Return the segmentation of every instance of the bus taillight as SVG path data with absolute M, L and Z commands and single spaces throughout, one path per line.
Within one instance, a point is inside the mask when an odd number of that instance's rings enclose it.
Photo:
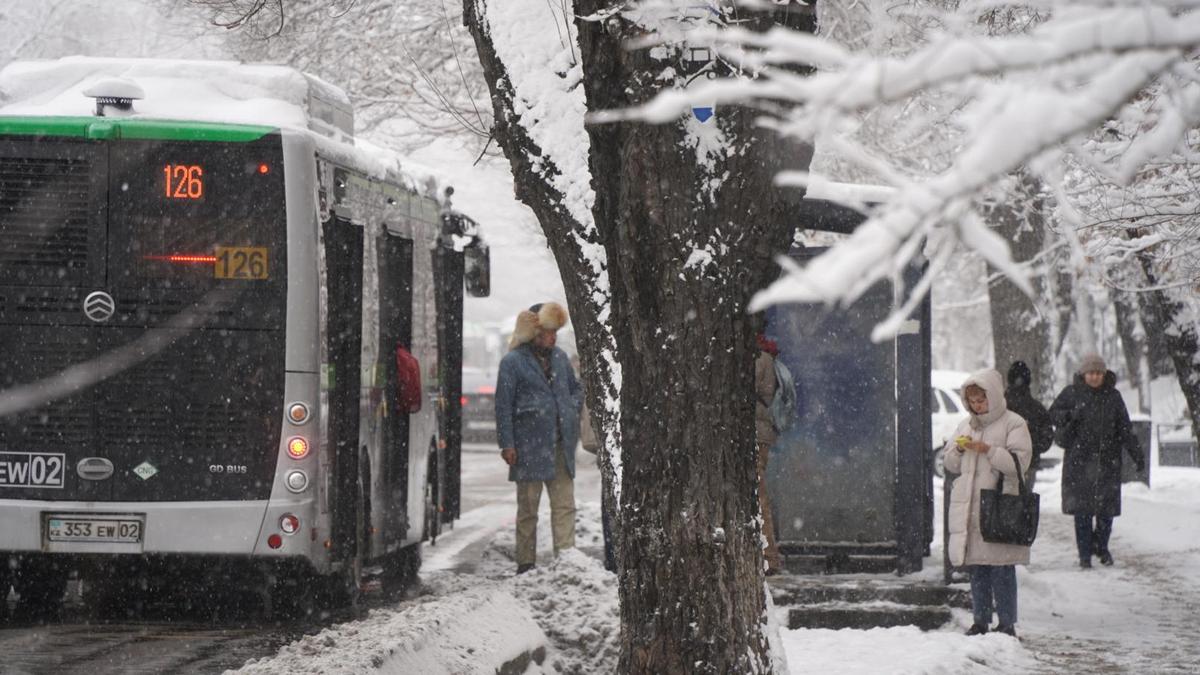
M 302 437 L 293 437 L 288 442 L 287 447 L 287 451 L 290 457 L 298 460 L 306 457 L 309 452 L 309 445 L 306 439 Z
M 306 404 L 299 402 L 295 402 L 289 408 L 288 415 L 290 420 L 293 424 L 300 425 L 308 421 L 309 414 L 309 410 Z
M 279 526 L 280 530 L 285 534 L 291 535 L 294 534 L 300 530 L 300 519 L 296 516 L 292 514 L 286 514 L 280 517 Z

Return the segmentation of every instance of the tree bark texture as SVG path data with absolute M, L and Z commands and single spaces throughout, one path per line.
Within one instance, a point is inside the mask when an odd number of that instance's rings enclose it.
M 1139 396 L 1139 408 L 1146 413 L 1151 410 L 1149 371 L 1145 364 L 1148 358 L 1147 346 L 1139 319 L 1138 302 L 1134 294 L 1113 289 L 1110 291 L 1116 316 L 1117 333 L 1120 339 L 1125 366 L 1124 373 L 1118 378 L 1136 384 Z
M 1038 400 L 1049 401 L 1055 393 L 1054 361 L 1056 353 L 1050 324 L 1059 318 L 1049 307 L 1052 299 L 1042 274 L 1033 274 L 1033 283 L 1037 298 L 1031 299 L 1006 277 L 988 266 L 989 276 L 996 278 L 988 286 L 989 303 L 992 321 L 994 365 L 1003 375 L 1014 361 L 1025 361 L 1033 374 L 1032 392 Z M 1019 262 L 1032 261 L 1044 252 L 1047 239 L 1044 204 L 1039 194 L 1039 183 L 1029 175 L 1022 173 L 1015 177 L 1016 187 L 1013 194 L 986 209 L 985 214 L 996 233 L 1009 242 L 1013 259 Z
M 1155 267 L 1155 261 L 1152 251 L 1143 251 L 1137 256 L 1151 290 L 1144 291 L 1144 307 L 1150 311 L 1142 317 L 1148 333 L 1156 333 L 1162 336 L 1174 366 L 1188 409 L 1194 437 L 1200 444 L 1200 336 L 1194 314 L 1189 312 L 1183 301 L 1170 297 L 1169 291 L 1159 288 L 1159 275 Z
M 745 311 L 751 292 L 765 283 L 771 255 L 787 249 L 791 231 L 771 189 L 771 167 L 760 165 L 754 149 L 769 142 L 749 112 L 722 109 L 707 123 L 719 126 L 729 140 L 729 155 L 715 172 L 701 169 L 682 122 L 653 126 L 635 122 L 591 127 L 591 171 L 596 195 L 595 217 L 609 251 L 618 346 L 624 371 L 638 376 L 625 378 L 622 393 L 623 478 L 620 558 L 626 561 L 620 585 L 623 638 L 620 671 L 633 673 L 762 672 L 771 668 L 762 624 L 765 606 L 754 453 L 752 362 L 756 354 L 754 328 Z M 590 109 L 620 109 L 646 101 L 659 89 L 653 78 L 668 64 L 652 61 L 645 50 L 628 50 L 624 42 L 637 36 L 638 30 L 616 17 L 604 22 L 579 22 L 581 50 L 587 72 L 585 83 Z M 579 15 L 607 10 L 606 3 L 579 2 Z M 698 250 L 712 262 L 689 265 Z M 727 176 L 711 193 L 709 182 L 723 175 Z
M 596 241 L 604 247 L 612 310 L 605 325 L 598 311 L 576 309 L 576 303 L 588 304 L 594 281 L 566 235 L 573 228 L 554 193 L 528 162 L 538 152 L 513 119 L 504 69 L 489 41 L 484 0 L 466 0 L 466 21 L 475 37 L 492 90 L 497 123 L 494 133 L 513 165 L 519 197 L 535 210 L 553 248 L 572 308 L 585 368 L 599 360 L 588 335 L 610 326 L 621 373 L 619 424 L 622 466 L 618 546 L 622 629 L 620 673 L 748 673 L 769 671 L 760 523 L 756 490 L 753 373 L 756 321 L 745 313 L 750 297 L 776 274 L 772 256 L 787 251 L 797 223 L 788 216 L 787 201 L 796 198 L 773 187 L 773 180 L 781 141 L 755 123 L 757 112 L 725 106 L 704 124 L 690 118 L 655 126 L 633 121 L 588 127 Z M 624 2 L 577 0 L 574 7 L 588 111 L 623 109 L 648 101 L 668 83 L 659 77 L 667 67 L 683 68 L 682 45 L 667 45 L 668 58 L 630 47 L 629 40 L 645 37 L 648 29 L 622 14 Z M 752 17 L 741 26 L 761 30 L 777 20 L 811 30 L 811 12 Z M 697 136 L 720 137 L 713 154 L 698 148 Z M 804 168 L 810 156 L 803 153 L 793 168 Z M 601 403 L 589 385 L 589 403 Z
M 1146 334 L 1146 345 L 1149 363 L 1151 379 L 1176 374 L 1174 363 L 1166 343 L 1165 336 L 1157 330 L 1151 330 L 1151 325 L 1158 325 L 1153 319 L 1154 308 L 1149 304 L 1151 299 L 1147 293 L 1136 293 L 1136 299 L 1139 312 Z

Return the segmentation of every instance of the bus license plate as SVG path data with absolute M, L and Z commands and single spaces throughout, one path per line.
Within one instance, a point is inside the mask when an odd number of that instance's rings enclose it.
M 133 543 L 141 543 L 144 527 L 144 517 L 129 515 L 112 516 L 48 515 L 46 522 L 46 538 L 51 542 Z

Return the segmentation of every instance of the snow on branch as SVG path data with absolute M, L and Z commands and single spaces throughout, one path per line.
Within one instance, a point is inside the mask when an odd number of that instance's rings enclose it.
M 1063 178 L 1063 168 L 1109 120 L 1127 117 L 1155 86 L 1172 93 L 1158 98 L 1154 115 L 1141 110 L 1139 132 L 1120 157 L 1087 157 L 1075 161 L 1103 165 L 1113 178 L 1130 181 L 1150 164 L 1176 151 L 1200 121 L 1200 86 L 1194 54 L 1200 43 L 1200 15 L 1196 3 L 1153 0 L 1126 7 L 1078 0 L 1039 3 L 1048 10 L 1042 22 L 1006 35 L 964 34 L 962 27 L 983 24 L 976 15 L 1010 3 L 965 3 L 957 9 L 939 9 L 935 3 L 922 4 L 923 12 L 941 14 L 904 53 L 879 55 L 863 47 L 781 29 L 759 34 L 734 28 L 691 36 L 708 41 L 756 77 L 716 80 L 688 90 L 667 92 L 639 109 L 598 114 L 596 121 L 638 118 L 654 122 L 674 121 L 696 101 L 755 106 L 764 111 L 764 124 L 817 145 L 857 172 L 895 189 L 854 234 L 802 269 L 784 262 L 785 275 L 755 298 L 751 311 L 782 302 L 851 303 L 876 283 L 887 278 L 900 285 L 903 270 L 923 253 L 932 264 L 903 307 L 873 333 L 877 341 L 891 337 L 949 255 L 963 245 L 976 251 L 1029 294 L 1028 271 L 1012 261 L 1008 246 L 975 212 L 976 205 L 1015 171 L 1031 170 L 1043 180 Z M 867 120 L 883 108 L 895 111 L 897 129 L 944 127 L 945 162 L 896 156 L 888 142 L 867 135 Z
M 520 123 L 544 156 L 530 158 L 535 165 L 540 164 L 545 178 L 563 197 L 563 205 L 574 219 L 587 231 L 593 230 L 592 207 L 595 197 L 591 187 L 587 149 L 590 143 L 584 124 L 586 109 L 577 34 L 572 15 L 543 0 L 501 0 L 487 3 L 487 17 L 497 54 L 506 67 L 513 90 L 513 109 Z

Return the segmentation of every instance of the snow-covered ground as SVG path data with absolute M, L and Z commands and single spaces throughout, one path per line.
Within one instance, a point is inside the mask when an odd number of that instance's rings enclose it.
M 958 611 L 952 625 L 925 633 L 911 627 L 867 630 L 784 630 L 781 636 L 791 674 L 840 673 L 1200 673 L 1200 644 L 1194 635 L 1200 613 L 1200 469 L 1155 467 L 1152 490 L 1139 484 L 1125 487 L 1124 514 L 1117 519 L 1111 546 L 1117 565 L 1084 570 L 1077 567 L 1071 518 L 1061 514 L 1059 470 L 1044 471 L 1037 485 L 1044 506 L 1041 529 L 1029 568 L 1019 568 L 1020 641 L 998 634 L 969 638 L 961 633 L 971 620 L 968 612 Z M 482 655 L 472 662 L 464 635 L 477 635 L 476 649 L 483 655 L 511 650 L 543 637 L 551 649 L 542 667 L 531 666 L 527 673 L 607 673 L 615 670 L 619 629 L 616 577 L 604 571 L 595 554 L 600 535 L 598 507 L 594 501 L 581 504 L 578 519 L 579 550 L 555 559 L 545 554 L 537 571 L 513 577 L 511 527 L 501 528 L 484 549 L 471 575 L 441 569 L 423 572 L 424 596 L 391 609 L 375 611 L 363 621 L 338 626 L 284 648 L 277 657 L 254 663 L 246 672 L 406 672 L 439 673 L 482 672 L 487 663 Z M 431 562 L 453 557 L 456 536 L 477 538 L 479 530 L 463 526 L 441 539 Z M 921 577 L 940 577 L 940 549 L 935 549 Z M 548 527 L 539 528 L 540 550 L 549 550 Z M 432 617 L 455 617 L 428 629 Z

